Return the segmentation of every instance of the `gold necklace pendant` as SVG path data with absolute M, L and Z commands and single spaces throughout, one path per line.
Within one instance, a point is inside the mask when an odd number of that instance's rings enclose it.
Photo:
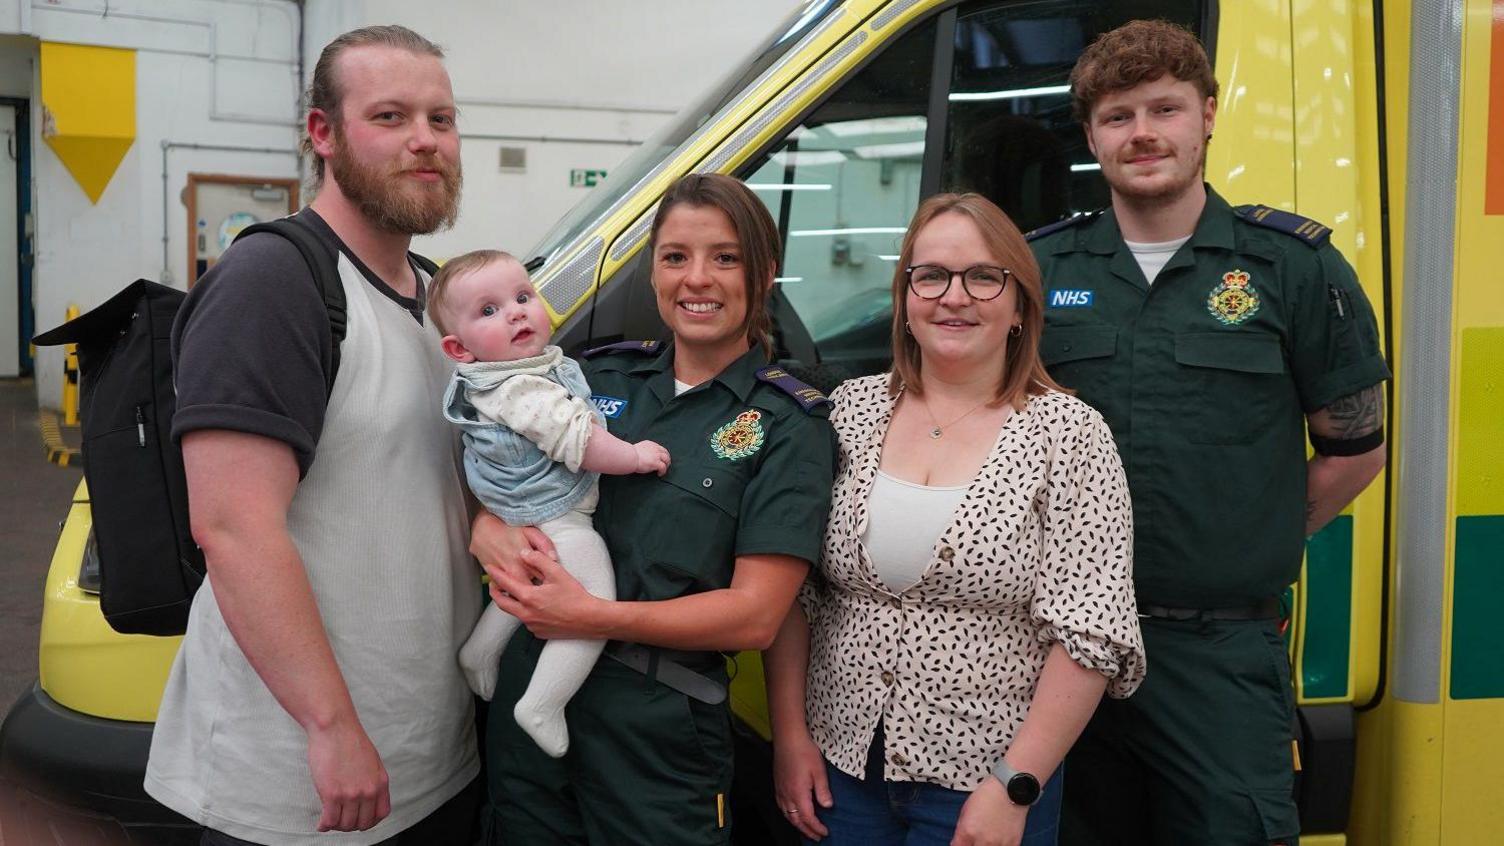
M 929 431 L 929 439 L 938 440 L 943 436 L 943 429 L 954 425 L 972 414 L 988 403 L 985 401 L 975 406 L 960 416 L 943 425 L 938 422 L 929 406 L 928 402 L 921 395 L 918 400 L 925 413 L 931 419 L 932 427 Z
M 943 429 L 960 422 L 985 405 L 986 401 L 975 406 L 960 416 L 943 425 L 938 422 L 929 406 L 928 402 L 921 397 L 920 402 L 925 411 L 926 415 L 930 418 L 933 426 L 929 432 L 930 439 L 940 439 L 943 434 Z

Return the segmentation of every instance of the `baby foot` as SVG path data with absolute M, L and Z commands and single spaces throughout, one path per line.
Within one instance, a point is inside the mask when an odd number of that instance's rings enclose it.
M 498 677 L 500 655 L 505 642 L 497 643 L 491 639 L 472 636 L 461 648 L 458 658 L 465 677 L 472 691 L 485 700 L 490 701 L 493 696 Z
M 545 708 L 534 705 L 525 694 L 514 707 L 514 717 L 520 726 L 537 744 L 545 753 L 555 758 L 562 757 L 567 751 L 569 743 L 567 728 L 562 708 Z

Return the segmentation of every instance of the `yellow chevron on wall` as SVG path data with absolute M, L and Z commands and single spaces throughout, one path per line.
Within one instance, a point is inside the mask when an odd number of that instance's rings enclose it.
M 42 104 L 44 110 L 42 136 L 93 203 L 97 203 L 132 144 L 136 134 L 136 58 L 134 50 L 47 42 L 40 44 L 40 69 Z

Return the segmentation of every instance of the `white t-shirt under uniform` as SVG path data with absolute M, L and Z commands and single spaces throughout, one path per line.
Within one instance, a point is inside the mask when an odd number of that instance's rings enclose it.
M 1182 238 L 1163 242 L 1141 242 L 1125 241 L 1147 281 L 1151 286 L 1159 273 L 1174 255 L 1189 239 L 1189 235 Z

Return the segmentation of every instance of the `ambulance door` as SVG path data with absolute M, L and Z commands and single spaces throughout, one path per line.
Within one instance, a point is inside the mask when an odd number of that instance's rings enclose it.
M 766 204 L 778 225 L 783 242 L 783 263 L 776 284 L 773 314 L 781 348 L 780 353 L 802 378 L 827 391 L 845 379 L 886 371 L 891 361 L 892 282 L 903 233 L 924 191 L 923 176 L 939 27 L 951 16 L 947 13 L 918 24 L 898 38 L 825 99 L 769 149 L 737 173 Z

